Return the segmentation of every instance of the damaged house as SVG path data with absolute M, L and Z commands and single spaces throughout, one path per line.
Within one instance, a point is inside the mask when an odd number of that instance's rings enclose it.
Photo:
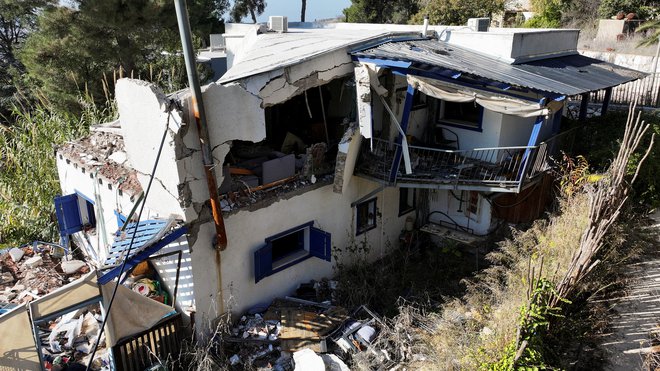
M 180 310 L 194 317 L 198 331 L 223 313 L 239 313 L 293 291 L 299 283 L 332 275 L 334 264 L 351 262 L 348 246 L 364 246 L 369 260 L 376 261 L 397 245 L 401 231 L 414 224 L 426 231 L 468 242 L 492 232 L 501 221 L 522 221 L 537 217 L 550 190 L 544 175 L 558 150 L 570 144 L 571 132 L 562 129 L 561 119 L 568 97 L 583 95 L 581 116 L 585 117 L 588 92 L 603 90 L 642 77 L 641 73 L 581 56 L 576 52 L 578 30 L 493 29 L 481 33 L 465 27 L 341 24 L 276 32 L 259 25 L 226 25 L 228 71 L 217 81 L 202 88 L 214 168 L 227 239 L 226 249 L 218 250 L 199 138 L 189 92 L 166 94 L 150 83 L 128 79 L 120 80 L 115 88 L 120 120 L 94 128 L 91 136 L 58 148 L 56 153 L 63 196 L 56 201 L 62 237 L 80 246 L 101 271 L 100 283 L 115 279 L 128 239 L 137 240 L 128 268 L 149 257 Z M 142 201 L 158 152 L 160 157 L 149 197 Z M 145 212 L 137 225 L 135 208 L 145 201 Z

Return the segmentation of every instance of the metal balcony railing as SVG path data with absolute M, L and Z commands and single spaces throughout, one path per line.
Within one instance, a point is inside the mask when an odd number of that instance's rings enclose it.
M 572 132 L 566 132 L 550 139 L 536 146 L 521 146 L 481 148 L 466 150 L 450 150 L 416 146 L 409 146 L 412 174 L 406 174 L 402 156 L 399 157 L 400 164 L 397 171 L 392 170 L 400 145 L 379 139 L 373 139 L 373 148 L 368 140 L 364 140 L 356 170 L 358 174 L 394 185 L 427 188 L 475 190 L 509 192 L 518 192 L 526 182 L 549 169 L 551 163 L 550 156 L 559 152 Z

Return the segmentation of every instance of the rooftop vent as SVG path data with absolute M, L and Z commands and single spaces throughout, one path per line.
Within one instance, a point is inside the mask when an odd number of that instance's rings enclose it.
M 490 19 L 488 18 L 469 18 L 467 22 L 467 26 L 474 31 L 479 32 L 488 32 L 489 27 L 490 23 Z
M 268 26 L 271 31 L 273 31 L 282 33 L 286 33 L 288 30 L 288 20 L 286 16 L 270 16 L 269 19 Z

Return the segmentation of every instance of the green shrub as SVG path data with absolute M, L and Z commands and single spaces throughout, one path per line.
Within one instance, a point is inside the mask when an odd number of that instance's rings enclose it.
M 586 155 L 593 170 L 599 172 L 605 169 L 610 163 L 612 157 L 618 150 L 625 126 L 628 111 L 611 111 L 607 116 L 590 118 L 583 128 L 582 137 L 590 140 L 576 140 L 575 154 Z M 656 134 L 656 142 L 644 166 L 640 169 L 638 178 L 633 186 L 633 198 L 639 203 L 645 204 L 651 207 L 660 207 L 660 177 L 656 176 L 660 173 L 660 146 L 658 142 L 660 138 L 660 112 L 644 112 L 641 118 L 651 126 L 650 130 Z M 633 155 L 628 168 L 629 176 L 633 173 L 643 154 L 638 153 Z M 647 135 L 641 144 L 642 148 L 648 146 L 651 135 Z
M 81 116 L 50 110 L 43 106 L 30 109 L 16 107 L 13 115 L 14 121 L 11 126 L 0 125 L 0 247 L 18 245 L 34 240 L 57 241 L 57 225 L 54 215 L 53 198 L 61 192 L 55 161 L 54 146 L 82 136 L 87 133 L 90 125 L 104 121 L 109 116 L 110 110 L 100 110 L 92 105 L 87 105 Z

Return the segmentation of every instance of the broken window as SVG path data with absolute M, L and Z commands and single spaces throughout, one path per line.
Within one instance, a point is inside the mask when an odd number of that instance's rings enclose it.
M 473 130 L 481 131 L 482 126 L 483 108 L 475 102 L 459 102 L 441 101 L 437 106 L 437 122 L 440 124 Z
M 357 218 L 356 219 L 357 223 L 356 228 L 356 235 L 359 235 L 368 231 L 376 227 L 376 213 L 377 209 L 376 205 L 377 197 L 372 199 L 356 205 Z
M 323 260 L 331 261 L 331 234 L 322 230 L 314 227 L 312 221 L 302 225 L 270 237 L 265 239 L 266 245 L 254 252 L 255 279 L 255 283 L 266 277 L 299 263 L 311 257 L 316 257 Z
M 406 214 L 414 210 L 416 206 L 416 194 L 415 189 L 409 188 L 400 188 L 399 201 L 399 216 Z
M 338 144 L 354 117 L 356 100 L 347 84 L 348 78 L 340 78 L 322 86 L 312 88 L 282 103 L 265 108 L 266 139 L 258 143 L 233 140 L 230 154 L 226 156 L 224 173 L 226 181 L 220 186 L 220 193 L 226 195 L 223 209 L 227 211 L 254 203 L 258 200 L 267 198 L 270 190 L 277 190 L 277 194 L 319 182 L 331 182 L 335 169 Z

